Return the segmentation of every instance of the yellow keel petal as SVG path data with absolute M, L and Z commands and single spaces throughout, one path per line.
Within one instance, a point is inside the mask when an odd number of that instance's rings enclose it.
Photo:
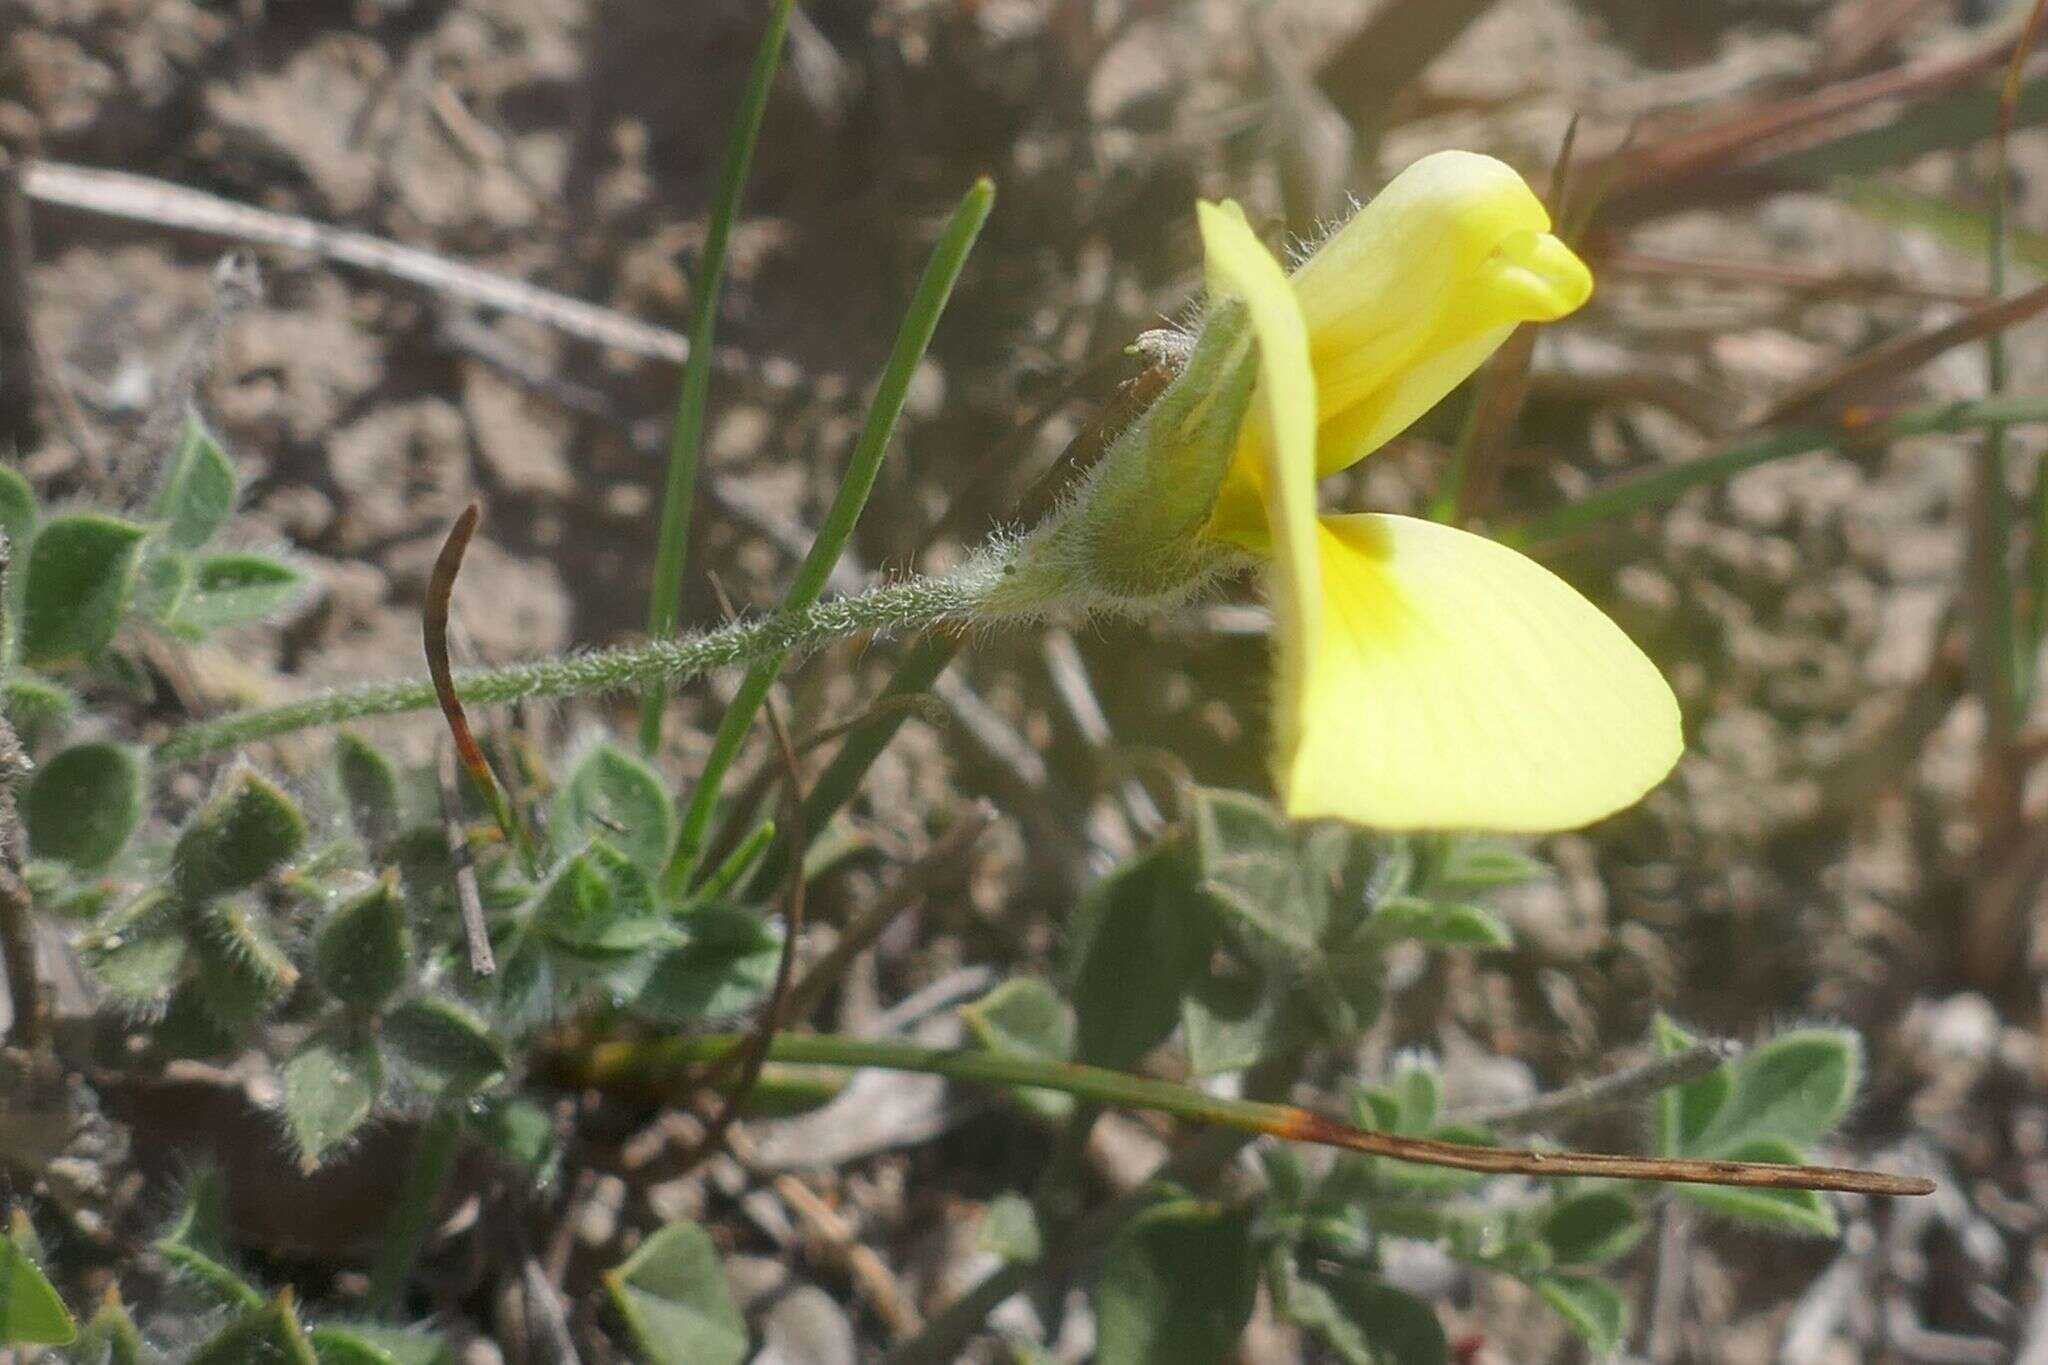
M 1670 771 L 1683 747 L 1677 702 L 1655 666 L 1612 621 L 1549 570 L 1494 541 L 1435 523 L 1397 516 L 1359 515 L 1323 519 L 1317 533 L 1323 600 L 1317 638 L 1295 702 L 1278 708 L 1279 777 L 1288 812 L 1297 818 L 1336 817 L 1383 829 L 1461 829 L 1528 832 L 1576 828 L 1635 802 Z

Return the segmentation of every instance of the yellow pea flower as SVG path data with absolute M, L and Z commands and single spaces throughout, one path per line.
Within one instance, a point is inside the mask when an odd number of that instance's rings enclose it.
M 1343 818 L 1380 829 L 1554 830 L 1581 826 L 1634 802 L 1668 773 L 1683 748 L 1678 705 L 1657 669 L 1612 621 L 1546 568 L 1492 540 L 1431 522 L 1383 514 L 1317 516 L 1315 479 L 1355 463 L 1411 423 L 1479 365 L 1520 322 L 1556 319 L 1576 309 L 1592 291 L 1589 270 L 1550 230 L 1544 207 L 1512 169 L 1489 157 L 1446 151 L 1411 166 L 1289 277 L 1232 203 L 1198 206 L 1211 295 L 1242 300 L 1258 355 L 1252 405 L 1204 535 L 1268 557 L 1275 640 L 1275 777 L 1290 816 Z

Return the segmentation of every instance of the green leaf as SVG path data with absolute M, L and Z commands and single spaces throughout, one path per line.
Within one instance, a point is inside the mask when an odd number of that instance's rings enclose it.
M 86 871 L 102 868 L 118 855 L 141 820 L 144 806 L 144 760 L 140 750 L 112 743 L 88 743 L 67 748 L 39 768 L 24 794 L 21 814 L 28 830 L 30 851 L 34 856 L 58 859 Z
M 519 1097 L 508 1097 L 482 1104 L 471 1125 L 471 1131 L 502 1156 L 525 1167 L 537 1187 L 545 1188 L 553 1183 L 562 1158 L 562 1149 L 557 1137 L 554 1119 L 546 1109 L 532 1100 Z
M 319 1365 L 318 1357 L 300 1322 L 289 1289 L 265 1306 L 238 1316 L 190 1355 L 186 1365 Z
M 1075 1056 L 1091 1064 L 1125 1070 L 1168 1037 L 1178 1021 L 1183 993 L 1204 967 L 1214 939 L 1213 923 L 1202 905 L 1193 863 L 1184 844 L 1168 838 L 1123 863 L 1089 889 L 1083 900 L 1076 932 L 1072 996 L 1076 1012 Z
M 1817 1140 L 1837 1124 L 1852 1102 L 1861 1074 L 1861 1043 L 1856 1034 L 1847 1030 L 1807 1029 L 1782 1034 L 1754 1050 L 1736 1065 L 1732 1091 L 1709 1128 L 1699 1137 L 1695 1150 L 1704 1154 L 1722 1153 L 1758 1140 L 1775 1138 L 1802 1145 Z
M 1546 1275 L 1534 1282 L 1538 1293 L 1596 1353 L 1611 1352 L 1619 1346 L 1626 1328 L 1627 1310 L 1620 1291 L 1606 1281 L 1579 1275 Z
M 190 556 L 174 551 L 160 551 L 145 556 L 133 602 L 134 609 L 160 622 L 172 623 L 196 584 L 196 568 Z
M 977 1245 L 1009 1261 L 1030 1264 L 1037 1262 L 1043 1254 L 1043 1238 L 1031 1201 L 1014 1191 L 1006 1191 L 991 1201 L 984 1212 L 976 1234 Z
M 98 655 L 113 637 L 128 607 L 136 582 L 145 527 L 97 512 L 58 517 L 40 527 L 27 558 L 27 577 L 22 601 L 21 658 L 31 666 L 87 658 Z
M 1449 1358 L 1449 1343 L 1440 1321 L 1431 1306 L 1358 1270 L 1345 1270 L 1322 1282 L 1334 1306 L 1370 1347 L 1373 1365 L 1445 1365 Z
M 248 551 L 209 556 L 197 564 L 193 588 L 178 617 L 180 622 L 203 631 L 230 627 L 269 619 L 293 605 L 306 588 L 307 580 L 299 569 L 273 558 Z
M 155 504 L 155 517 L 164 523 L 164 535 L 169 544 L 183 550 L 197 550 L 204 546 L 231 515 L 237 498 L 237 483 L 233 465 L 214 437 L 195 414 L 188 414 L 178 449 L 167 464 L 164 482 Z
M 1440 865 L 1429 880 L 1429 890 L 1442 895 L 1460 896 L 1544 880 L 1551 875 L 1550 869 L 1541 861 L 1518 849 L 1468 837 L 1451 839 Z
M 1361 1160 L 1370 1163 L 1374 1181 L 1382 1187 L 1423 1195 L 1446 1195 L 1482 1184 L 1488 1178 L 1481 1173 L 1395 1160 L 1384 1157 L 1344 1158 L 1340 1161 Z M 1439 1124 L 1416 1134 L 1434 1140 L 1476 1146 L 1498 1145 L 1495 1136 L 1483 1128 L 1464 1124 Z
M 145 1347 L 141 1334 L 122 1300 L 117 1285 L 109 1284 L 100 1304 L 67 1354 L 70 1365 L 141 1365 L 145 1357 Z
M 343 731 L 335 741 L 335 762 L 337 776 L 355 833 L 380 860 L 397 837 L 404 823 L 402 798 L 397 770 L 383 753 L 352 732 Z
M 1291 954 L 1311 955 L 1320 951 L 1331 920 L 1328 870 L 1305 858 L 1294 827 L 1272 804 L 1241 792 L 1202 788 L 1193 793 L 1194 850 L 1202 888 L 1227 922 Z
M 1098 1365 L 1199 1365 L 1226 1360 L 1235 1347 L 1252 1311 L 1257 1281 L 1257 1259 L 1247 1218 L 1192 1201 L 1178 1201 L 1149 1208 L 1120 1229 L 1105 1252 L 1097 1293 Z
M 1495 912 L 1477 905 L 1428 900 L 1407 896 L 1395 896 L 1382 900 L 1366 927 L 1367 934 L 1378 943 L 1412 939 L 1435 947 L 1497 949 L 1512 946 L 1512 936 Z
M 772 986 L 780 959 L 782 938 L 778 929 L 759 913 L 732 906 L 709 905 L 682 922 L 688 936 L 684 946 L 664 953 L 632 1003 L 635 1011 L 659 1023 L 688 1023 L 739 1013 L 759 1001 Z
M 244 1029 L 226 1027 L 214 1012 L 197 978 L 187 978 L 174 988 L 151 1032 L 151 1040 L 157 1050 L 170 1058 L 205 1059 L 226 1057 L 242 1048 Z
M 349 1037 L 332 1032 L 315 1034 L 288 1059 L 282 1069 L 284 1118 L 305 1170 L 310 1173 L 335 1149 L 349 1141 L 370 1117 L 382 1082 L 382 1063 L 375 1044 L 366 1037 Z
M 31 1255 L 11 1238 L 0 1238 L 0 1345 L 63 1345 L 72 1342 L 78 1334 L 74 1319 Z
M 507 1064 L 503 1049 L 485 1022 L 465 1008 L 440 996 L 422 996 L 401 1005 L 384 1019 L 382 1036 L 405 1072 L 418 1088 L 443 1094 L 478 1090 L 502 1075 Z
M 79 943 L 80 961 L 112 996 L 125 1006 L 146 1009 L 162 1005 L 182 976 L 189 951 L 186 930 L 169 895 L 155 892 L 122 912 L 107 928 Z
M 1656 1100 L 1656 1136 L 1659 1153 L 1666 1156 L 1682 1156 L 1699 1150 L 1700 1141 L 1726 1103 L 1734 1085 L 1734 1066 L 1725 1064 L 1682 1085 L 1662 1090 Z M 1693 1037 L 1660 1012 L 1652 1019 L 1653 1044 L 1659 1057 L 1675 1055 L 1695 1045 Z
M 1054 1061 L 1066 1061 L 1072 1058 L 1074 1027 L 1072 1012 L 1053 989 L 1040 980 L 1016 977 L 999 985 L 987 995 L 962 1009 L 963 1017 L 979 1045 L 988 1050 L 1018 1053 Z M 1013 1091 L 1013 1097 L 1033 1112 L 1052 1119 L 1063 1118 L 1073 1110 L 1072 1097 L 1061 1093 L 1026 1088 Z
M 1426 1133 L 1436 1125 L 1441 1103 L 1441 1085 L 1437 1071 L 1429 1065 L 1407 1065 L 1396 1076 L 1394 1089 L 1400 1103 L 1401 1125 L 1400 1131 L 1410 1133 Z
M 173 852 L 172 882 L 180 897 L 193 904 L 251 885 L 286 862 L 298 851 L 307 834 L 306 821 L 296 805 L 274 784 L 248 766 L 233 768 L 214 797 L 194 816 L 180 836 Z
M 226 1264 L 226 1186 L 217 1168 L 201 1168 L 191 1179 L 177 1219 L 153 1247 L 182 1279 L 200 1289 L 215 1304 L 235 1309 L 256 1310 L 264 1303 L 257 1290 Z
M 1541 1235 L 1557 1263 L 1567 1265 L 1595 1265 L 1614 1260 L 1630 1251 L 1646 1232 L 1646 1225 L 1632 1200 L 1617 1191 L 1600 1189 L 1579 1193 L 1563 1200 L 1543 1219 Z
M 253 1023 L 286 998 L 299 982 L 299 972 L 258 913 L 246 905 L 213 901 L 196 912 L 192 945 L 199 963 L 200 1002 L 210 1016 L 232 1033 Z
M 1196 1076 L 1207 1076 L 1241 1069 L 1314 1040 L 1315 1032 L 1308 1012 L 1271 969 L 1236 961 L 1225 970 L 1209 964 L 1185 991 L 1182 1008 L 1189 1065 Z
M 69 724 L 77 709 L 77 698 L 68 689 L 46 678 L 23 671 L 14 671 L 0 687 L 8 719 L 25 746 L 34 749 L 45 736 L 53 735 Z
M 746 1326 L 732 1300 L 715 1246 L 706 1231 L 692 1223 L 673 1223 L 656 1233 L 622 1264 L 604 1275 L 609 1293 L 631 1331 L 643 1359 L 653 1365 L 735 1365 L 746 1357 L 749 1344 Z
M 1286 1281 L 1284 1297 L 1276 1295 L 1276 1303 L 1283 1317 L 1320 1340 L 1343 1365 L 1379 1365 L 1378 1360 L 1360 1328 L 1339 1304 L 1334 1294 L 1320 1281 L 1301 1277 L 1290 1268 L 1290 1278 Z
M 1675 1193 L 1698 1205 L 1741 1221 L 1832 1239 L 1840 1230 L 1833 1206 L 1821 1192 L 1811 1190 L 1674 1185 Z M 1799 1147 L 1783 1139 L 1760 1139 L 1728 1151 L 1726 1159 L 1796 1164 L 1804 1158 Z
M 550 840 L 558 856 L 564 856 L 593 838 L 604 837 L 622 850 L 649 876 L 658 876 L 666 862 L 673 838 L 674 810 L 666 785 L 648 764 L 611 743 L 603 743 L 584 756 L 553 802 Z
M 394 886 L 382 881 L 330 913 L 320 928 L 314 944 L 313 966 L 320 985 L 342 1003 L 373 1009 L 390 997 L 404 982 L 409 961 L 409 947 L 404 905 Z
M 444 1342 L 429 1332 L 370 1323 L 328 1323 L 312 1328 L 308 1334 L 320 1365 L 453 1365 L 454 1357 Z
M 641 958 L 642 965 L 621 978 L 620 990 L 639 990 L 652 966 L 648 953 L 687 942 L 688 930 L 657 911 L 651 877 L 610 842 L 600 837 L 559 865 L 536 896 L 530 918 L 535 928 L 547 937 L 551 947 L 599 967 L 613 968 L 626 959 Z
M 7 536 L 14 571 L 18 574 L 32 545 L 38 514 L 37 501 L 29 483 L 19 471 L 10 466 L 0 465 L 0 528 Z

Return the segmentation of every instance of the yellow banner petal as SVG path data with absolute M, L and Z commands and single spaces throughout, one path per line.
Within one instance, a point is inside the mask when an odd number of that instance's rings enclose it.
M 1259 352 L 1253 419 L 1244 426 L 1238 464 L 1253 471 L 1263 498 L 1273 564 L 1271 593 L 1275 622 L 1276 708 L 1285 722 L 1302 681 L 1311 673 L 1316 632 L 1309 627 L 1322 616 L 1314 494 L 1317 413 L 1315 376 L 1311 367 L 1307 327 L 1283 267 L 1254 234 L 1236 203 L 1197 205 L 1209 287 L 1215 294 L 1243 299 Z
M 1683 748 L 1677 701 L 1655 666 L 1614 623 L 1566 583 L 1532 560 L 1485 538 L 1427 521 L 1388 515 L 1326 517 L 1318 527 L 1318 552 L 1324 593 L 1317 637 L 1291 711 L 1295 723 L 1278 729 L 1281 788 L 1291 816 L 1340 818 L 1387 830 L 1448 829 L 1535 832 L 1583 826 L 1636 801 L 1669 772 Z

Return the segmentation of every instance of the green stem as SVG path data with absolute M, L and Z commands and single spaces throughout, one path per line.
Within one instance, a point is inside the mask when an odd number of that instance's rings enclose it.
M 938 1075 L 954 1080 L 1003 1087 L 1051 1090 L 1100 1104 L 1153 1110 L 1196 1122 L 1258 1134 L 1290 1135 L 1299 1127 L 1301 1111 L 1291 1106 L 1221 1097 L 1194 1088 L 1132 1073 L 1005 1052 L 930 1048 L 904 1042 L 817 1034 L 777 1034 L 766 1051 L 769 1061 L 843 1067 L 873 1067 Z M 597 1044 L 573 1059 L 568 1081 L 592 1088 L 657 1089 L 691 1067 L 718 1060 L 745 1041 L 738 1033 Z
M 1679 464 L 1610 482 L 1578 500 L 1502 532 L 1500 538 L 1512 544 L 1531 544 L 1575 534 L 1617 517 L 1671 502 L 1692 488 L 1721 482 L 1748 468 L 1818 450 L 1879 442 L 1917 435 L 2048 422 L 2048 396 L 1936 403 L 1907 408 L 1880 422 L 1858 428 L 1824 427 L 1789 428 Z
M 435 1110 L 421 1130 L 410 1168 L 392 1211 L 371 1277 L 367 1302 L 370 1312 L 377 1317 L 393 1317 L 401 1306 L 402 1297 L 432 1227 L 435 1209 L 452 1173 L 463 1124 L 462 1110 L 457 1105 L 445 1104 Z
M 628 690 L 656 680 L 672 682 L 809 650 L 856 634 L 921 632 L 947 624 L 1027 617 L 1054 605 L 1050 598 L 1006 608 L 999 599 L 1008 561 L 989 557 L 945 579 L 916 578 L 805 608 L 742 621 L 712 632 L 500 667 L 456 671 L 453 682 L 466 703 L 477 705 Z M 287 733 L 360 719 L 434 709 L 438 701 L 430 679 L 418 678 L 377 683 L 232 714 L 177 730 L 157 745 L 153 756 L 160 762 L 182 761 Z
M 670 455 L 649 606 L 648 637 L 658 641 L 673 634 L 680 611 L 683 576 L 712 363 L 717 308 L 731 227 L 736 217 L 795 0 L 775 0 L 721 165 L 692 299 L 688 352 L 672 431 Z M 667 690 L 659 680 L 648 684 L 642 696 L 639 737 L 642 750 L 650 754 L 659 747 Z
M 866 504 L 902 410 L 914 373 L 923 359 L 968 255 L 993 204 L 994 186 L 985 176 L 969 189 L 942 232 L 903 321 L 840 487 L 811 547 L 783 599 L 783 613 L 805 611 L 818 600 Z M 665 880 L 671 893 L 683 892 L 694 875 L 724 778 L 785 660 L 773 654 L 754 662 L 723 718 L 684 815 Z

